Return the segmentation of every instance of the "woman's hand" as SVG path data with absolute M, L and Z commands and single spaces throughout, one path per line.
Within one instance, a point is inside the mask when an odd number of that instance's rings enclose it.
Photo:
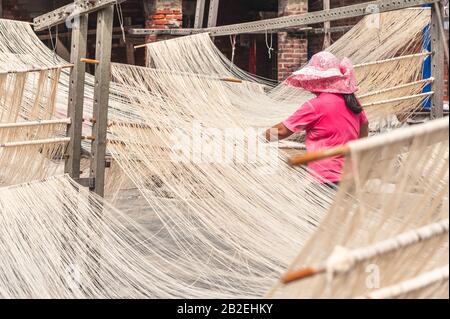
M 360 134 L 359 138 L 361 139 L 363 138 L 367 138 L 369 135 L 369 123 L 364 123 L 366 124 L 361 125 L 360 130 Z
M 294 133 L 288 129 L 283 123 L 279 123 L 266 131 L 265 134 L 265 139 L 269 142 L 285 139 L 289 137 Z

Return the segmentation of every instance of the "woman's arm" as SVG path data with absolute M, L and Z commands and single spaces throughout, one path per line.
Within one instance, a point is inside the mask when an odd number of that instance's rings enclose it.
M 285 139 L 289 137 L 294 133 L 287 128 L 283 123 L 279 123 L 266 131 L 265 133 L 265 137 L 267 141 L 274 141 L 281 140 Z
M 364 123 L 366 124 L 362 124 L 360 128 L 360 133 L 359 137 L 360 139 L 363 138 L 367 138 L 369 135 L 369 123 Z

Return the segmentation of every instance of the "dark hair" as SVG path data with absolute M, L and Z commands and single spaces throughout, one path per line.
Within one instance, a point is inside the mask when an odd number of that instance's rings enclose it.
M 355 114 L 359 114 L 363 112 L 363 108 L 360 103 L 358 99 L 356 98 L 355 94 L 343 94 L 344 99 L 348 108 Z

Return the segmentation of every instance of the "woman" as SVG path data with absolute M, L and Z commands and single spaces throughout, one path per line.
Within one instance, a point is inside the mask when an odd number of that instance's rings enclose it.
M 287 84 L 307 90 L 318 96 L 306 102 L 290 117 L 266 132 L 266 139 L 270 141 L 278 139 L 284 139 L 302 130 L 306 130 L 306 144 L 308 152 L 310 152 L 342 145 L 359 138 L 367 137 L 369 133 L 369 125 L 364 110 L 354 94 L 358 89 L 356 78 L 352 63 L 346 58 L 341 61 L 329 52 L 320 52 L 312 57 L 308 65 L 295 73 L 287 79 Z M 315 174 L 320 183 L 334 186 L 339 184 L 341 177 L 344 161 L 344 157 L 334 157 L 309 164 L 309 167 Z M 274 131 L 279 133 L 276 137 L 270 136 Z

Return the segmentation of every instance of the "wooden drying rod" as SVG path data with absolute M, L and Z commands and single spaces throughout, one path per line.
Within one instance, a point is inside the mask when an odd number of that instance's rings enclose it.
M 15 71 L 11 71 L 1 72 L 0 70 L 0 74 L 12 74 L 23 73 L 36 72 L 53 70 L 58 69 L 73 68 L 74 66 L 74 64 L 65 64 L 63 65 L 43 68 L 29 69 Z
M 345 156 L 351 153 L 351 148 L 347 145 L 342 145 L 337 147 L 328 149 L 321 150 L 309 153 L 302 155 L 291 157 L 288 161 L 289 165 L 294 166 L 306 165 L 313 162 L 325 159 L 336 156 Z
M 306 268 L 295 271 L 289 272 L 282 276 L 281 280 L 284 284 L 288 284 L 304 279 L 320 274 L 325 273 L 326 269 L 325 267 L 315 268 L 308 267 L 310 268 Z
M 239 79 L 233 78 L 220 78 L 219 80 L 224 82 L 237 83 L 243 83 L 243 81 Z
M 84 58 L 80 59 L 80 62 L 88 63 L 89 64 L 93 64 L 97 65 L 100 64 L 100 61 L 93 59 Z
M 66 143 L 70 142 L 70 138 L 68 137 L 64 137 L 66 138 L 53 138 L 37 140 L 22 141 L 12 142 L 8 142 L 0 144 L 0 148 L 6 148 L 19 147 L 35 145 L 44 145 L 53 144 Z M 82 138 L 83 140 L 87 140 L 94 141 L 96 137 L 88 136 L 83 136 Z
M 53 144 L 64 143 L 68 143 L 70 140 L 70 138 L 51 138 L 53 139 L 33 140 L 29 141 L 9 142 L 1 144 L 0 143 L 0 148 L 23 147 L 21 146 L 40 145 Z
M 40 126 L 50 125 L 65 124 L 70 124 L 71 122 L 70 118 L 65 118 L 67 119 L 48 120 L 34 121 L 29 121 L 10 123 L 0 123 L 0 129 L 11 128 L 27 127 Z

